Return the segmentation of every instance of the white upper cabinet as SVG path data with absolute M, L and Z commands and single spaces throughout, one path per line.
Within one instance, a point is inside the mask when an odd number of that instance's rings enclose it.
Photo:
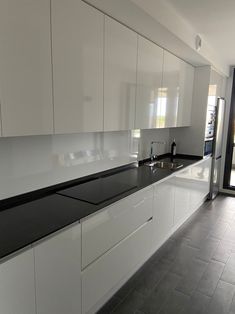
M 34 250 L 30 249 L 12 258 L 11 259 L 0 264 L 0 314 L 36 314 L 35 303 L 35 291 L 34 268 L 34 260 L 33 251 Z
M 135 129 L 141 129 L 156 128 L 161 126 L 161 95 L 162 79 L 163 57 L 163 49 L 143 37 L 139 36 L 138 41 L 138 50 L 137 83 L 136 104 L 136 108 Z
M 0 96 L 2 116 L 2 136 L 15 136 L 53 133 L 53 115 L 52 92 L 52 75 L 51 52 L 50 23 L 50 0 L 0 0 L 0 7 Z
M 52 0 L 52 46 L 53 62 L 54 84 L 54 105 L 55 133 L 95 132 L 103 130 L 103 48 L 104 26 L 104 15 L 90 6 L 79 0 Z
M 105 19 L 105 54 L 104 61 L 105 59 L 104 72 L 104 130 L 107 131 L 134 129 L 135 109 L 136 83 L 137 51 L 137 34 L 121 24 L 106 16 Z
M 191 115 L 192 99 L 193 95 L 194 73 L 194 67 L 185 62 L 181 60 L 180 62 L 180 66 L 179 97 L 178 111 L 177 118 L 177 126 L 190 126 L 191 124 Z
M 177 126 L 177 118 L 178 110 L 179 94 L 180 72 L 180 59 L 165 50 L 164 53 L 163 79 L 161 97 L 161 107 L 159 121 L 160 124 L 159 127 L 173 127 Z

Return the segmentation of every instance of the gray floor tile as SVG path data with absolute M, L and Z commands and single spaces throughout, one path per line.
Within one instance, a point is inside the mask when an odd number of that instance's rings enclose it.
M 180 281 L 176 287 L 176 291 L 177 290 L 185 294 L 190 295 L 193 293 L 197 286 L 208 264 L 208 263 L 205 262 L 194 258 L 189 267 L 188 272 Z
M 187 274 L 188 272 L 192 261 L 197 254 L 198 253 L 198 249 L 185 245 L 181 247 L 176 254 L 176 259 L 173 264 L 171 268 L 171 272 L 175 273 L 182 276 Z
M 170 302 L 167 302 L 163 307 L 160 312 L 160 314 L 181 314 L 186 306 L 189 304 L 190 298 L 191 297 L 187 296 L 184 294 L 177 291 L 173 291 L 170 298 Z
M 194 292 L 194 293 L 190 299 L 189 302 L 184 309 L 183 308 L 182 314 L 204 314 L 209 303 L 211 299 L 211 298 L 202 294 L 198 292 Z
M 222 239 L 229 228 L 229 223 L 224 221 L 223 219 L 219 219 L 213 228 L 210 233 L 210 236 L 213 237 L 220 239 Z
M 217 239 L 210 237 L 208 237 L 204 243 L 202 245 L 200 249 L 200 250 L 196 256 L 198 258 L 205 261 L 209 262 L 212 258 L 216 250 L 219 245 L 220 241 Z
M 222 273 L 224 268 L 224 264 L 219 262 L 213 261 L 211 261 L 208 265 L 198 285 L 197 290 L 202 293 L 209 296 L 212 296 L 216 288 L 218 282 Z
M 132 314 L 136 313 L 137 309 L 138 311 L 142 305 L 144 301 L 144 297 L 139 293 L 135 291 L 134 291 L 130 293 L 127 298 L 122 301 L 114 310 L 112 313 L 119 314 Z
M 171 294 L 174 289 L 178 283 L 180 279 L 180 276 L 176 275 L 177 274 L 167 273 L 162 279 L 151 294 L 150 296 L 146 298 L 141 308 L 139 309 L 142 311 L 146 314 L 155 314 L 159 313 L 163 306 L 168 302 L 171 297 Z
M 235 253 L 233 253 L 231 254 L 222 274 L 221 279 L 225 281 L 230 283 L 235 284 Z
M 235 288 L 234 286 L 228 283 L 221 281 L 219 281 L 218 285 L 209 305 L 209 306 L 205 313 L 212 314 L 224 314 L 228 313 L 229 310 L 234 296 Z
M 222 240 L 219 244 L 214 254 L 212 259 L 219 261 L 223 263 L 227 263 L 228 260 L 231 255 L 234 245 L 234 243 L 230 241 L 228 241 Z
M 144 295 L 145 296 L 149 295 L 154 288 L 160 281 L 170 268 L 171 264 L 169 261 L 159 261 L 159 262 L 146 269 L 142 274 L 139 279 L 138 284 L 135 288 L 136 291 Z
M 188 235 L 190 238 L 190 240 L 189 245 L 200 249 L 203 244 L 208 236 L 210 231 L 208 228 L 205 228 L 198 224 L 195 224 L 191 229 L 188 234 Z

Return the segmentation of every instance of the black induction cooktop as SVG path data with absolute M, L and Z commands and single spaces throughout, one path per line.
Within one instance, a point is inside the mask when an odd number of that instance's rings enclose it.
M 112 176 L 107 177 L 103 177 L 72 187 L 58 192 L 59 194 L 77 199 L 83 201 L 96 205 L 100 204 L 121 194 L 137 187 L 137 185 L 120 181 L 118 180 L 115 181 Z

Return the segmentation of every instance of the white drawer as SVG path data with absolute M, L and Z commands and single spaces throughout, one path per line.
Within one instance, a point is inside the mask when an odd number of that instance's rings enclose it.
M 133 268 L 147 259 L 150 253 L 151 247 L 152 226 L 153 224 L 151 219 L 143 225 L 116 246 L 102 256 L 95 262 L 88 266 L 82 273 L 82 306 L 83 308 L 82 313 L 92 312 L 92 310 L 95 306 L 111 289 L 115 289 L 115 287 L 122 279 L 126 277 Z
M 147 221 L 153 216 L 153 187 L 148 187 L 148 188 L 137 192 L 124 199 L 117 202 L 108 207 L 101 212 L 85 220 L 81 223 L 82 229 L 82 267 L 83 269 L 122 240 Z

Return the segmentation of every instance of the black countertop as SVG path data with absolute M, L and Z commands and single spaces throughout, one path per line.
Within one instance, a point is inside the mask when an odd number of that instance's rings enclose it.
M 110 182 L 118 182 L 127 184 L 133 187 L 127 191 L 103 202 L 96 205 L 69 197 L 64 195 L 69 193 L 69 189 L 57 191 L 51 195 L 0 211 L 0 259 L 39 240 L 48 235 L 84 218 L 109 205 L 135 192 L 167 177 L 176 171 L 165 169 L 161 169 L 153 168 L 142 165 L 138 167 L 131 165 L 128 167 L 120 168 L 118 172 L 116 169 L 114 174 L 112 170 L 105 172 L 105 177 L 109 177 Z M 184 168 L 200 160 L 200 158 L 177 158 L 174 160 L 183 163 Z M 102 174 L 98 175 L 92 179 L 99 178 Z

